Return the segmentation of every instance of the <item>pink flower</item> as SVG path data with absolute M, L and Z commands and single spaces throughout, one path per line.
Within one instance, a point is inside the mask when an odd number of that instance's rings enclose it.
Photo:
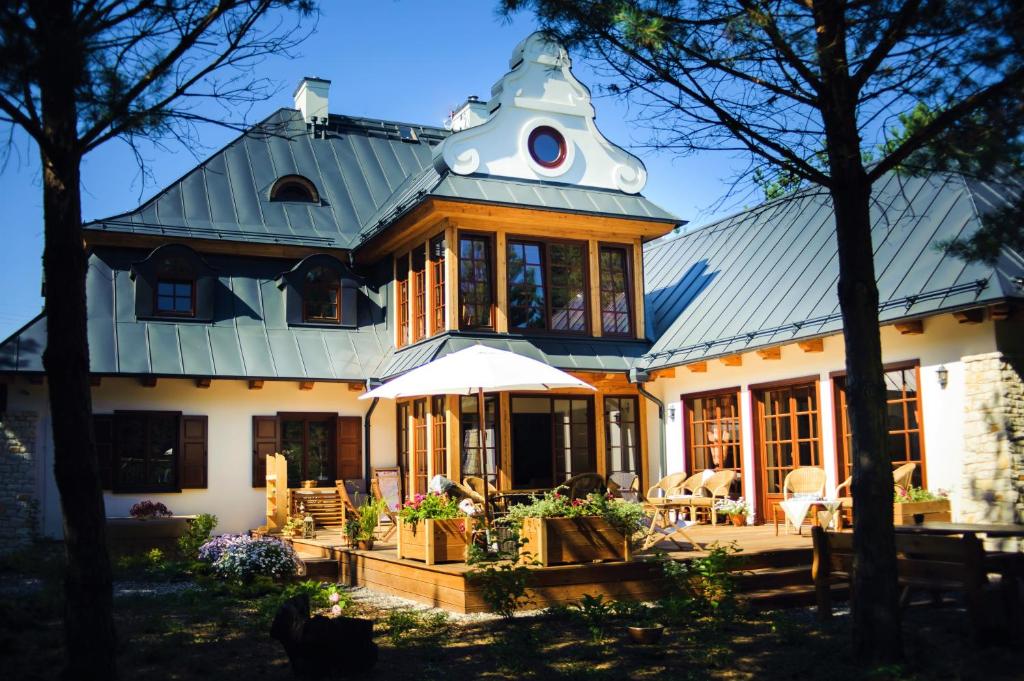
M 342 609 L 340 605 L 336 604 L 332 606 L 331 611 L 332 615 L 337 616 L 341 615 Z
M 340 599 L 340 595 L 336 592 L 332 593 L 331 593 L 329 597 L 329 601 L 333 604 L 335 604 L 339 603 Z
M 583 501 L 582 499 L 574 499 L 572 502 L 572 506 L 577 507 L 582 506 L 584 502 Z

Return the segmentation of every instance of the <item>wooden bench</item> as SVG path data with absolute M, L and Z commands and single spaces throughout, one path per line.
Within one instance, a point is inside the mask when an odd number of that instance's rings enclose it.
M 935 594 L 954 591 L 963 593 L 971 627 L 976 640 L 983 641 L 983 634 L 998 626 L 995 621 L 986 621 L 985 604 L 986 587 L 989 582 L 985 565 L 985 552 L 979 539 L 972 533 L 961 536 L 895 535 L 899 584 L 903 589 L 900 601 L 901 608 L 906 606 L 913 590 L 922 590 Z M 853 534 L 846 532 L 828 532 L 819 526 L 812 529 L 814 548 L 812 572 L 816 593 L 819 619 L 827 619 L 832 615 L 831 585 L 839 581 L 850 581 L 852 589 L 853 555 Z

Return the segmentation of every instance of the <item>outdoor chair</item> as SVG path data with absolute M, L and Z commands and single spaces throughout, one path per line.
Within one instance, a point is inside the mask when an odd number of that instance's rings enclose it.
M 850 523 L 852 524 L 853 509 L 852 486 L 852 476 L 848 478 L 838 485 L 836 489 L 836 496 L 840 503 L 840 510 L 837 530 L 842 528 L 843 514 L 848 514 Z M 913 476 L 917 468 L 917 463 L 912 462 L 903 464 L 895 468 L 893 472 L 894 484 L 894 492 L 907 491 L 911 485 Z
M 689 496 L 688 501 L 691 521 L 697 522 L 699 513 L 703 513 L 709 517 L 711 524 L 717 524 L 717 514 L 714 509 L 714 504 L 718 501 L 729 497 L 731 487 L 737 476 L 736 470 L 728 469 L 716 472 L 707 479 L 695 493 Z
M 604 478 L 599 473 L 583 473 L 572 477 L 555 489 L 566 488 L 567 492 L 567 496 L 571 499 L 584 499 L 590 494 L 596 492 L 603 494 L 606 490 Z
M 609 474 L 607 482 L 607 489 L 615 496 L 629 502 L 639 502 L 639 477 L 634 473 L 626 471 L 620 471 Z
M 380 488 L 379 482 L 376 478 L 372 478 L 370 483 L 371 489 L 371 494 L 374 500 L 380 502 L 383 508 L 382 515 L 388 519 L 387 529 L 380 534 L 379 539 L 381 542 L 385 542 L 397 531 L 398 525 L 397 509 L 392 509 L 384 497 Z M 378 530 L 382 524 L 384 523 L 379 523 Z
M 813 467 L 799 467 L 789 472 L 784 479 L 782 492 L 784 500 L 796 495 L 805 496 L 814 496 L 818 498 L 823 498 L 826 484 L 826 475 L 823 468 Z
M 668 474 L 647 490 L 644 500 L 645 505 L 649 505 L 654 506 L 666 503 L 669 496 L 682 494 L 682 486 L 695 478 L 700 479 L 702 474 L 688 477 L 685 472 Z
M 462 487 L 467 489 L 475 495 L 474 502 L 479 504 L 482 509 L 485 496 L 484 490 L 486 484 L 486 497 L 489 501 L 491 506 L 490 512 L 504 513 L 505 509 L 505 502 L 499 490 L 490 482 L 485 482 L 483 478 L 476 476 L 465 476 L 462 483 Z

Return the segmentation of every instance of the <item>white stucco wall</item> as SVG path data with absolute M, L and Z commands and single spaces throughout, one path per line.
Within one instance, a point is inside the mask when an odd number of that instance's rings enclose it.
M 882 327 L 883 362 L 888 363 L 916 360 L 920 363 L 920 389 L 928 488 L 951 490 L 954 518 L 958 510 L 956 491 L 963 466 L 965 384 L 962 357 L 997 350 L 992 322 L 973 325 L 959 324 L 950 314 L 924 320 L 924 333 L 920 335 L 902 335 L 892 326 Z M 818 376 L 822 453 L 830 490 L 838 484 L 836 466 L 836 443 L 831 372 L 844 370 L 845 356 L 842 335 L 825 338 L 823 353 L 806 353 L 795 344 L 783 346 L 781 360 L 763 360 L 754 352 L 742 354 L 742 366 L 729 367 L 716 360 L 707 361 L 707 373 L 694 373 L 683 367 L 677 368 L 675 378 L 657 380 L 647 388 L 665 401 L 670 415 L 674 412 L 675 419 L 667 422 L 667 445 L 668 473 L 684 470 L 684 430 L 682 420 L 681 394 L 741 386 L 741 421 L 744 470 L 748 472 L 743 482 L 743 495 L 755 501 L 753 422 L 752 396 L 749 385 L 814 375 Z M 948 369 L 948 385 L 944 390 L 939 387 L 936 371 L 940 365 Z M 658 459 L 654 451 L 652 463 Z
M 295 382 L 266 382 L 261 390 L 249 390 L 246 381 L 214 380 L 208 389 L 198 389 L 192 380 L 161 379 L 155 388 L 144 388 L 136 379 L 105 379 L 93 391 L 94 413 L 107 413 L 120 409 L 181 411 L 184 415 L 208 415 L 208 488 L 177 493 L 105 494 L 107 516 L 126 516 L 132 504 L 141 499 L 160 501 L 177 514 L 213 513 L 219 517 L 218 532 L 239 532 L 256 527 L 264 522 L 264 490 L 251 485 L 252 455 L 252 416 L 292 411 L 336 412 L 340 415 L 363 416 L 371 404 L 343 384 L 316 383 L 311 391 L 301 391 Z M 53 477 L 52 439 L 44 385 L 33 385 L 19 378 L 8 390 L 11 409 L 36 411 L 40 415 L 38 440 L 41 444 L 36 462 L 40 483 L 41 531 L 48 537 L 60 537 L 62 532 L 59 499 Z M 381 400 L 372 418 L 371 451 L 373 466 L 395 466 L 394 403 Z

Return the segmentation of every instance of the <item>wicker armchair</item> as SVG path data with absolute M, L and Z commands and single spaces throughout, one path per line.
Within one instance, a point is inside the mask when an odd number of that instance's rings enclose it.
M 917 463 L 911 462 L 899 466 L 893 470 L 894 486 L 894 492 L 905 491 L 911 486 L 913 477 L 917 467 Z M 852 476 L 848 478 L 838 485 L 836 489 L 836 496 L 840 503 L 841 513 L 849 516 L 849 522 L 852 523 L 853 500 L 852 495 Z M 840 523 L 843 521 L 840 515 Z
M 618 498 L 631 502 L 635 502 L 639 501 L 639 477 L 634 473 L 627 471 L 621 471 L 608 474 L 607 485 L 607 489 Z
M 690 514 L 691 520 L 697 521 L 698 512 L 709 516 L 712 524 L 717 524 L 717 514 L 714 510 L 715 501 L 729 497 L 731 487 L 737 476 L 737 471 L 726 469 L 715 473 L 707 479 L 701 487 L 698 493 L 689 498 Z
M 682 488 L 685 483 L 689 483 L 694 478 L 701 479 L 701 474 L 694 476 L 688 477 L 684 471 L 679 473 L 674 473 L 664 477 L 648 489 L 645 496 L 645 503 L 651 505 L 656 505 L 665 503 L 670 495 L 678 495 L 683 494 Z
M 819 498 L 824 497 L 826 481 L 826 475 L 823 468 L 813 467 L 799 467 L 787 474 L 783 483 L 783 500 L 787 499 L 792 495 L 815 495 Z
M 462 487 L 466 490 L 472 493 L 473 502 L 482 508 L 485 496 L 484 490 L 486 486 L 486 496 L 491 507 L 488 511 L 502 513 L 506 510 L 504 500 L 495 486 L 482 478 L 475 476 L 467 476 L 463 478 Z

